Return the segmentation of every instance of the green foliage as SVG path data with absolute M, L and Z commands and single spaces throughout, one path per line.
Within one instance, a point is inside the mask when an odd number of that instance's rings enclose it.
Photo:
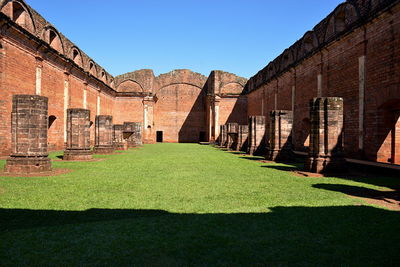
M 314 178 L 299 178 L 286 171 L 298 166 L 261 163 L 254 158 L 222 151 L 212 147 L 193 144 L 159 144 L 146 145 L 140 149 L 127 151 L 117 155 L 97 156 L 107 160 L 95 162 L 53 162 L 53 167 L 73 169 L 71 173 L 53 177 L 21 178 L 0 177 L 0 265 L 147 265 L 156 266 L 207 265 L 231 266 L 254 265 L 316 265 L 396 265 L 400 259 L 400 213 L 368 205 L 331 188 L 342 186 L 367 188 L 372 190 L 385 189 L 385 185 L 372 179 Z M 383 178 L 391 186 L 400 184 L 395 179 Z M 60 153 L 54 153 L 50 156 L 55 159 Z

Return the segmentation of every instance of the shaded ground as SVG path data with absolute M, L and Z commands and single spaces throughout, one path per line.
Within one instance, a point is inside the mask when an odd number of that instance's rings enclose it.
M 398 179 L 392 177 L 324 178 L 312 178 L 296 177 L 290 173 L 299 166 L 268 163 L 244 159 L 249 157 L 218 150 L 212 147 L 190 144 L 159 144 L 146 146 L 142 149 L 121 154 L 102 156 L 108 160 L 100 162 L 54 162 L 54 167 L 73 169 L 71 173 L 54 177 L 22 179 L 8 177 L 0 178 L 0 245 L 0 265 L 114 265 L 189 266 L 193 265 L 240 266 L 246 265 L 299 266 L 336 266 L 340 265 L 363 266 L 396 266 L 400 258 L 400 213 L 375 206 L 369 206 L 366 202 L 348 197 L 354 188 L 353 196 L 358 194 L 360 187 L 366 193 L 383 192 L 388 190 L 397 191 Z

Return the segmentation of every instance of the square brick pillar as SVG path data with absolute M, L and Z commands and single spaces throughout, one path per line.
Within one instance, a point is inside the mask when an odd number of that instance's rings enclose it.
M 123 124 L 119 124 L 117 125 L 113 125 L 113 139 L 114 149 L 119 150 L 127 150 L 128 148 L 128 146 L 126 141 L 124 138 L 124 133 L 123 135 L 124 130 L 124 126 Z
M 343 141 L 343 99 L 338 97 L 325 97 L 323 98 L 315 98 L 310 101 L 310 117 L 311 121 L 310 140 L 310 149 L 308 158 L 304 169 L 307 171 L 319 173 L 336 173 L 346 171 L 346 163 L 344 158 Z
M 227 147 L 227 125 L 221 125 L 220 127 L 219 144 L 220 147 Z
M 5 172 L 10 173 L 34 173 L 47 172 L 52 170 L 51 166 L 51 162 L 48 156 L 48 98 L 46 97 L 35 95 L 14 95 L 12 102 L 11 127 L 11 136 L 12 138 L 11 143 L 12 151 L 10 156 L 7 160 L 5 167 Z
M 139 122 L 124 122 L 124 138 L 128 144 L 128 148 L 132 148 L 135 147 L 140 146 L 143 144 L 142 137 L 142 124 Z
M 269 160 L 278 161 L 290 161 L 294 160 L 294 156 L 292 142 L 292 135 L 293 115 L 293 111 L 283 110 L 274 110 L 270 112 L 270 124 L 266 158 Z
M 112 153 L 114 152 L 113 141 L 113 129 L 112 116 L 108 115 L 97 115 L 95 118 L 95 145 L 94 149 L 95 153 L 102 154 L 107 154 Z
M 238 130 L 239 126 L 238 123 L 228 123 L 227 126 L 227 148 L 230 150 L 236 150 L 238 139 Z
M 237 144 L 236 151 L 242 151 L 247 152 L 248 142 L 248 129 L 249 129 L 248 125 L 239 125 L 238 134 L 238 140 Z
M 67 131 L 67 136 L 66 149 L 64 152 L 63 160 L 88 160 L 92 159 L 92 153 L 90 145 L 90 110 L 84 109 L 74 108 L 72 109 L 67 109 L 67 123 L 66 127 Z
M 265 122 L 265 116 L 250 116 L 249 119 L 249 135 L 248 139 L 249 141 L 248 150 L 248 154 L 253 155 L 257 155 L 264 156 L 265 154 L 265 133 L 266 129 Z

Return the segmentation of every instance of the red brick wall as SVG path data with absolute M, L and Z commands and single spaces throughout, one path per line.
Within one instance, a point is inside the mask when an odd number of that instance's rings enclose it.
M 254 77 L 248 82 L 248 115 L 261 115 L 263 104 L 265 114 L 274 109 L 275 97 L 273 92 L 277 87 L 278 92 L 276 109 L 286 109 L 291 110 L 292 98 L 291 87 L 295 86 L 294 118 L 293 133 L 295 150 L 306 150 L 309 131 L 309 100 L 318 96 L 318 74 L 322 77 L 320 96 L 327 97 L 342 97 L 344 101 L 344 148 L 347 157 L 365 159 L 374 161 L 389 162 L 396 161 L 400 154 L 399 148 L 397 144 L 399 128 L 397 123 L 400 113 L 400 77 L 399 73 L 400 63 L 400 5 L 396 4 L 381 14 L 371 9 L 369 15 L 364 9 L 360 11 L 366 20 L 371 20 L 361 27 L 352 28 L 348 26 L 350 30 L 344 34 L 336 33 L 336 37 L 323 43 L 323 39 L 330 34 L 333 26 L 327 26 L 326 32 L 321 33 L 321 29 L 325 27 L 324 21 L 315 28 L 316 42 L 315 52 L 310 55 L 304 52 L 304 41 L 306 37 L 296 43 Z M 361 123 L 359 119 L 360 112 L 359 69 L 359 57 L 366 55 L 365 75 L 364 128 L 360 131 Z M 290 54 L 290 50 L 294 53 L 293 65 L 289 67 L 282 55 Z M 338 7 L 325 21 L 331 23 L 339 9 Z M 363 143 L 359 144 L 359 140 L 364 132 Z M 269 71 L 268 67 L 275 67 L 274 71 Z M 264 93 L 264 104 L 261 100 Z M 300 55 L 296 60 L 296 54 Z

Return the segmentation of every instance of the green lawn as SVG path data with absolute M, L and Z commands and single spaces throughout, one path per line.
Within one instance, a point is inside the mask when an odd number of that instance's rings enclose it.
M 295 166 L 263 163 L 250 158 L 220 150 L 213 147 L 194 144 L 156 144 L 114 155 L 98 156 L 108 160 L 95 162 L 53 162 L 53 168 L 69 168 L 74 172 L 54 177 L 22 178 L 0 177 L 0 265 L 74 265 L 98 265 L 179 266 L 196 265 L 241 266 L 245 265 L 292 266 L 377 266 L 398 265 L 400 261 L 400 212 L 372 206 L 341 193 L 345 189 L 367 188 L 372 190 L 399 189 L 399 180 L 385 177 L 345 179 L 341 178 L 303 178 L 294 176 L 285 170 Z M 62 153 L 52 153 L 52 159 Z M 6 161 L 0 161 L 1 169 Z

